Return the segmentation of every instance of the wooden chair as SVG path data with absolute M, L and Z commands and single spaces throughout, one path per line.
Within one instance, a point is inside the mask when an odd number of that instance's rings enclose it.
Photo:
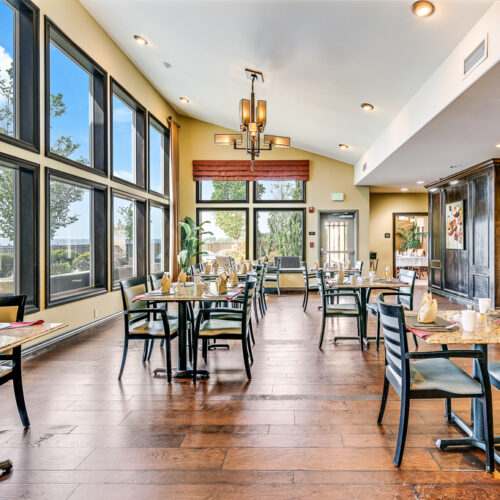
M 397 304 L 401 305 L 408 310 L 413 310 L 413 304 L 414 292 L 416 277 L 416 272 L 411 270 L 401 269 L 398 278 L 401 282 L 408 283 L 409 287 L 402 287 L 396 292 L 390 292 L 384 293 L 385 297 L 391 295 L 397 298 Z M 376 343 L 376 349 L 379 349 L 380 335 L 380 329 L 379 310 L 377 302 L 368 302 L 370 298 L 371 290 L 369 290 L 367 300 L 367 311 L 377 318 Z M 416 336 L 413 335 L 415 346 L 418 349 L 418 342 Z
M 355 339 L 360 341 L 360 347 L 363 351 L 363 341 L 361 333 L 362 319 L 361 309 L 358 294 L 351 290 L 343 290 L 338 292 L 328 291 L 325 281 L 323 270 L 318 270 L 316 274 L 322 302 L 322 321 L 320 338 L 319 343 L 319 347 L 321 350 L 323 341 L 327 318 L 342 317 L 352 317 L 357 319 L 357 337 L 339 337 L 335 336 L 333 339 L 334 343 L 338 339 L 342 340 L 351 339 Z M 355 300 L 351 303 L 343 303 L 335 304 L 330 300 L 336 297 L 348 297 Z
M 275 257 L 275 267 L 268 267 L 267 272 L 265 276 L 265 282 L 277 283 L 276 284 L 276 289 L 279 296 L 280 294 L 279 277 L 280 273 L 281 263 L 281 258 L 279 257 Z
M 319 285 L 316 283 L 311 283 L 309 279 L 316 279 L 316 272 L 309 272 L 307 265 L 304 260 L 301 264 L 302 271 L 304 279 L 304 296 L 302 305 L 304 312 L 306 312 L 308 303 L 309 293 L 311 291 L 315 292 L 319 292 Z
M 123 356 L 120 370 L 118 378 L 120 380 L 122 376 L 127 356 L 129 340 L 135 341 L 139 340 L 144 341 L 144 346 L 143 363 L 148 353 L 149 341 L 156 339 L 161 339 L 165 340 L 166 346 L 167 370 L 168 382 L 171 382 L 171 350 L 170 341 L 177 336 L 178 327 L 177 320 L 173 319 L 169 321 L 167 316 L 167 312 L 164 308 L 144 307 L 144 301 L 133 302 L 133 298 L 146 292 L 147 290 L 147 281 L 145 277 L 139 277 L 126 280 L 120 282 L 120 286 L 122 297 L 124 311 L 125 331 Z M 159 316 L 160 320 L 154 319 Z
M 197 371 L 198 339 L 200 338 L 205 341 L 211 339 L 241 340 L 244 361 L 247 377 L 251 380 L 250 362 L 251 348 L 249 333 L 249 327 L 251 316 L 252 303 L 255 295 L 255 288 L 257 284 L 257 278 L 249 276 L 246 281 L 242 308 L 207 308 L 201 309 L 197 319 L 193 342 L 193 382 L 196 383 Z M 225 319 L 219 315 L 217 318 L 210 316 L 216 313 L 230 313 L 229 319 Z M 203 351 L 205 362 L 207 362 L 206 351 Z
M 403 307 L 398 304 L 387 304 L 384 300 L 386 294 L 380 294 L 378 299 L 379 315 L 385 342 L 385 367 L 382 399 L 377 424 L 382 424 L 390 384 L 401 399 L 401 409 L 397 445 L 394 458 L 394 465 L 399 468 L 402 460 L 406 437 L 411 399 L 425 399 L 478 398 L 483 405 L 484 423 L 486 439 L 486 454 L 488 471 L 493 472 L 495 466 L 494 454 L 493 422 L 490 381 L 486 361 L 479 350 L 448 350 L 416 353 L 407 351 L 408 349 Z M 452 362 L 450 358 L 478 360 L 481 376 L 481 381 L 476 380 Z
M 11 361 L 10 366 L 0 366 L 0 386 L 12 380 L 17 407 L 23 427 L 28 428 L 30 423 L 25 403 L 22 381 L 21 364 L 21 345 L 1 354 L 0 355 L 0 361 Z M 10 323 L 23 321 L 26 301 L 26 295 L 8 295 L 6 296 L 0 296 L 0 322 Z M 8 335 L 8 331 L 3 333 Z

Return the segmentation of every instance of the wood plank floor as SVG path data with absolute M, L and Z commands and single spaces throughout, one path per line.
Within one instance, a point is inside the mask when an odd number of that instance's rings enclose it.
M 169 499 L 364 499 L 499 498 L 500 473 L 486 474 L 484 455 L 478 451 L 440 452 L 433 444 L 438 437 L 457 436 L 459 431 L 444 422 L 442 401 L 420 401 L 412 404 L 407 446 L 402 466 L 398 471 L 392 463 L 399 418 L 399 398 L 391 391 L 383 426 L 376 426 L 384 363 L 384 347 L 377 352 L 373 346 L 363 353 L 353 340 L 332 345 L 333 329 L 345 336 L 354 334 L 354 321 L 346 317 L 329 323 L 323 351 L 317 348 L 320 320 L 317 297 L 311 298 L 307 314 L 301 310 L 302 296 L 296 293 L 270 298 L 268 313 L 257 327 L 252 382 L 246 381 L 239 344 L 232 345 L 231 351 L 210 351 L 209 358 L 210 379 L 194 386 L 188 381 L 167 384 L 165 379 L 152 377 L 152 370 L 164 364 L 163 353 L 157 344 L 150 364 L 141 364 L 142 344 L 131 345 L 122 383 L 116 381 L 122 349 L 122 320 L 113 320 L 56 349 L 24 363 L 25 393 L 32 426 L 26 433 L 20 425 L 10 384 L 0 387 L 0 458 L 9 457 L 16 463 L 13 473 L 0 479 L 0 499 Z M 500 435 L 500 391 L 494 390 L 496 433 Z M 453 405 L 465 419 L 470 414 L 467 400 Z M 492 358 L 500 359 L 500 350 L 492 349 Z M 368 334 L 374 334 L 375 325 L 371 319 Z

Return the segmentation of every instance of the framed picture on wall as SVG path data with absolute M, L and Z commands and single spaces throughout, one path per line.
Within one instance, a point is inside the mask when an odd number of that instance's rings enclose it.
M 457 249 L 464 250 L 464 219 L 463 200 L 462 200 L 446 204 L 446 249 Z

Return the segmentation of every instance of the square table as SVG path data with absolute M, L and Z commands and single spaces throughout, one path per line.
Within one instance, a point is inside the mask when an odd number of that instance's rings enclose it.
M 458 322 L 459 328 L 450 331 L 433 333 L 422 339 L 429 345 L 446 345 L 451 344 L 464 345 L 473 345 L 473 348 L 482 352 L 486 362 L 488 361 L 488 344 L 500 344 L 500 324 L 495 322 L 485 324 L 477 327 L 475 331 L 471 332 L 464 331 Z M 447 448 L 456 446 L 461 447 L 468 447 L 472 446 L 485 450 L 485 434 L 483 422 L 483 408 L 481 404 L 477 399 L 472 399 L 471 415 L 472 421 L 471 426 L 466 423 L 457 415 L 451 411 L 452 420 L 457 426 L 467 434 L 467 437 L 459 438 L 441 439 L 436 442 L 436 446 L 440 449 L 444 450 Z M 438 316 L 449 321 L 453 321 L 454 316 L 461 313 L 456 310 L 444 310 L 438 312 Z M 474 359 L 473 370 L 473 376 L 476 380 L 480 380 L 480 370 L 478 361 Z M 495 450 L 494 457 L 496 462 L 500 464 L 500 453 Z M 495 445 L 500 443 L 500 435 L 494 438 Z M 419 311 L 413 311 L 414 315 Z M 424 331 L 424 327 L 418 329 Z
M 68 325 L 61 323 L 43 323 L 41 324 L 21 327 L 0 329 L 0 354 L 12 350 L 20 350 L 22 345 Z M 13 466 L 11 461 L 7 459 L 8 460 L 0 460 L 0 471 L 4 472 L 8 472 Z

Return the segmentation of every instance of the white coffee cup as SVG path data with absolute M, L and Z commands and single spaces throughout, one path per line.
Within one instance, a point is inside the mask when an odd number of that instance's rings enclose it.
M 474 331 L 476 327 L 476 322 L 477 318 L 476 315 L 476 311 L 464 310 L 461 317 L 462 321 L 462 327 L 464 331 Z
M 184 296 L 185 288 L 183 283 L 177 283 L 177 295 L 180 296 Z
M 478 301 L 479 308 L 479 312 L 482 314 L 487 314 L 491 311 L 491 307 L 492 303 L 490 298 L 479 298 Z

